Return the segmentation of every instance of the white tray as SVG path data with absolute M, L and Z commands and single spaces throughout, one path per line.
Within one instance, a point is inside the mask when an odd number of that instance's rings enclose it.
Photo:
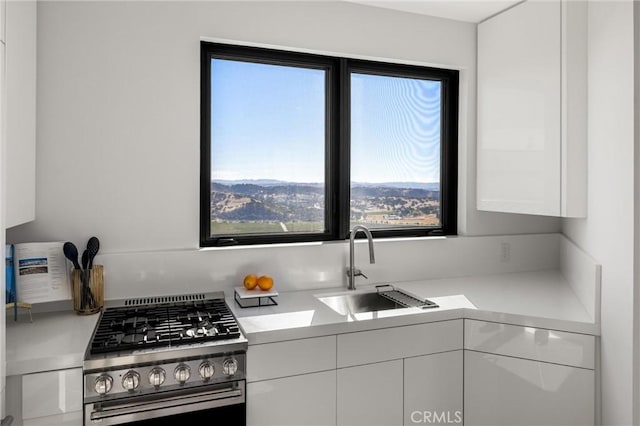
M 278 292 L 272 289 L 266 291 L 260 290 L 257 286 L 254 290 L 249 290 L 242 286 L 234 288 L 236 293 L 240 299 L 247 299 L 265 297 L 271 297 L 278 296 Z

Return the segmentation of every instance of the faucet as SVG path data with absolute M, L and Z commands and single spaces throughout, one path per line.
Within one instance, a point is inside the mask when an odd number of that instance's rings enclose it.
M 372 235 L 368 228 L 362 225 L 357 225 L 352 228 L 350 235 L 350 265 L 346 272 L 348 279 L 348 290 L 356 290 L 355 279 L 356 276 L 363 276 L 366 280 L 368 277 L 359 269 L 355 268 L 354 262 L 355 236 L 360 231 L 364 232 L 368 240 L 369 250 L 370 264 L 374 264 L 375 262 L 373 239 Z

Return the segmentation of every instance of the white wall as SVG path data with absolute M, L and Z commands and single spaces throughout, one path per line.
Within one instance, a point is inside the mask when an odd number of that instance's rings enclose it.
M 634 321 L 633 260 L 634 246 L 634 91 L 633 1 L 590 2 L 588 16 L 588 91 L 589 95 L 588 116 L 589 169 L 588 186 L 588 208 L 587 219 L 564 219 L 563 232 L 602 264 L 601 312 L 602 348 L 601 356 L 602 376 L 602 407 L 603 425 L 632 425 L 633 401 L 633 364 L 638 361 L 633 359 Z
M 202 36 L 409 62 L 443 65 L 461 69 L 460 178 L 460 232 L 467 235 L 557 232 L 561 227 L 558 219 L 479 212 L 475 211 L 475 25 L 339 2 L 53 2 L 39 2 L 38 23 L 37 221 L 9 231 L 10 241 L 70 240 L 82 243 L 93 233 L 101 238 L 104 251 L 114 253 L 153 250 L 194 249 L 198 246 L 199 120 L 199 42 Z

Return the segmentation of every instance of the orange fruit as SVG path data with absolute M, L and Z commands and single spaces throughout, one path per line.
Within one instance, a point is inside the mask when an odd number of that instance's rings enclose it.
M 243 283 L 245 288 L 249 290 L 253 290 L 258 284 L 258 278 L 257 276 L 253 274 L 248 274 L 250 275 L 245 276 Z
M 268 276 L 262 276 L 258 278 L 257 283 L 258 287 L 262 290 L 265 291 L 270 290 L 273 286 L 274 285 L 274 281 L 272 277 Z

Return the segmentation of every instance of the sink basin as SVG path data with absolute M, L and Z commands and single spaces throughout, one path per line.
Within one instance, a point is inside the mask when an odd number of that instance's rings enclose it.
M 405 306 L 399 304 L 382 296 L 376 292 L 368 292 L 366 293 L 353 293 L 330 296 L 318 297 L 319 300 L 341 315 L 345 315 L 366 312 L 381 311 L 395 309 L 405 308 Z

